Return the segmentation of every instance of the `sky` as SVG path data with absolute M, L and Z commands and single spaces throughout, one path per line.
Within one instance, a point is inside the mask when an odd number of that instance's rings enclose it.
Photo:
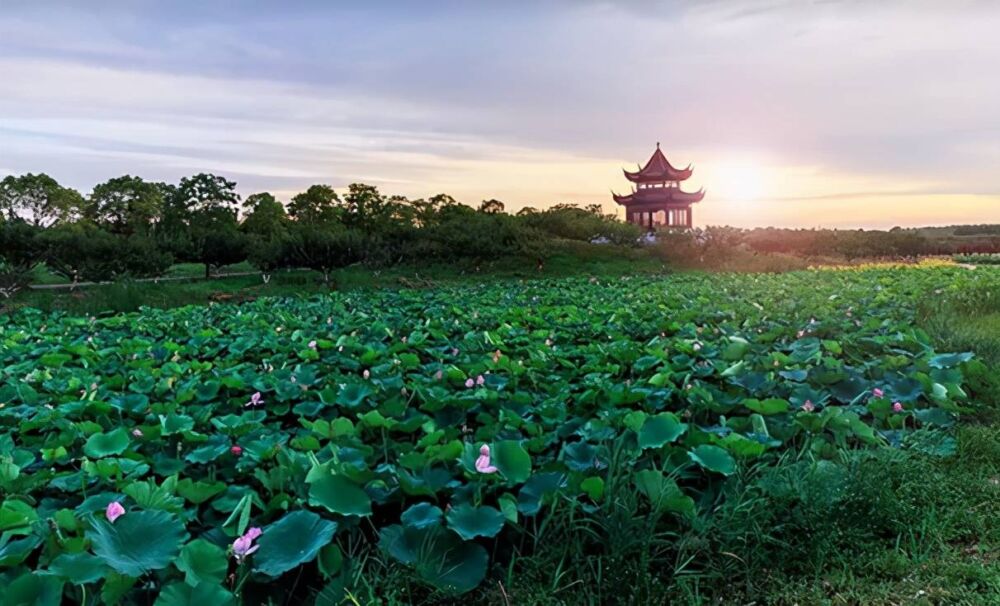
M 285 200 L 312 184 L 372 183 L 387 193 L 417 198 L 445 192 L 468 204 L 500 198 L 510 211 L 559 203 L 600 204 L 623 217 L 609 193 L 630 191 L 620 170 L 646 162 L 658 141 L 674 165 L 695 167 L 686 189 L 707 191 L 694 213 L 695 225 L 881 227 L 1000 222 L 1000 2 L 800 1 L 611 2 L 591 0 L 518 2 L 228 2 L 204 0 L 79 2 L 3 0 L 0 15 L 0 175 L 42 171 L 86 193 L 96 184 L 124 173 L 169 183 L 199 172 L 213 172 L 237 181 L 242 195 L 268 190 Z

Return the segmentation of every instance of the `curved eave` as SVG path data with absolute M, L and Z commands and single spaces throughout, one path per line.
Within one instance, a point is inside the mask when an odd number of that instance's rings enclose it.
M 648 171 L 645 167 L 638 171 L 632 172 L 623 169 L 624 176 L 630 181 L 634 183 L 674 181 L 683 181 L 691 177 L 693 170 L 690 164 L 685 169 L 681 170 L 668 165 L 667 170 L 654 172 Z
M 612 192 L 612 196 L 615 202 L 621 205 L 627 204 L 631 202 L 633 198 L 632 194 L 621 195 L 615 194 L 617 193 Z
M 624 195 L 618 195 L 612 191 L 612 196 L 615 202 L 621 205 L 627 205 L 631 204 L 642 205 L 684 205 L 696 203 L 703 200 L 705 193 L 704 189 L 694 192 L 684 192 L 677 189 L 666 190 L 667 195 L 663 195 L 664 190 L 644 190 L 647 191 L 656 191 L 654 195 L 643 195 L 642 191 Z

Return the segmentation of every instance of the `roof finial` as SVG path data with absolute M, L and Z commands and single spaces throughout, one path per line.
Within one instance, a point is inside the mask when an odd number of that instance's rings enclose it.
M 659 149 L 660 147 L 660 142 L 656 142 L 656 148 Z

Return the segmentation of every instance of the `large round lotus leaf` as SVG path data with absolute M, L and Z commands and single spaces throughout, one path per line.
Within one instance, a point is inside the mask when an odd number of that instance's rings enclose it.
M 734 473 L 736 468 L 734 459 L 726 450 L 720 447 L 711 445 L 701 445 L 692 450 L 688 454 L 691 459 L 705 469 L 728 476 Z
M 309 500 L 310 504 L 324 507 L 332 512 L 344 515 L 366 516 L 371 514 L 371 499 L 363 489 L 344 476 L 325 474 L 310 485 L 309 494 Z
M 94 458 L 99 458 L 112 455 L 118 455 L 125 451 L 129 444 L 129 437 L 127 431 L 120 427 L 112 431 L 105 433 L 103 432 L 94 434 L 89 437 L 86 442 L 83 449 L 85 454 L 89 457 Z
M 516 483 L 525 481 L 531 475 L 531 459 L 529 454 L 518 441 L 508 440 L 496 442 L 491 450 L 491 461 L 509 481 Z
M 256 570 L 269 576 L 276 577 L 302 564 L 314 560 L 320 549 L 330 542 L 337 528 L 337 523 L 322 518 L 311 511 L 299 510 L 286 515 L 276 522 L 264 528 L 262 534 L 257 541 L 259 549 L 253 556 Z
M 412 566 L 423 580 L 440 589 L 457 594 L 469 592 L 478 585 L 485 576 L 488 557 L 486 550 L 475 542 L 464 542 L 455 535 L 438 526 L 423 528 L 405 528 L 399 525 L 393 525 L 381 529 L 379 545 L 387 552 L 402 563 Z
M 231 606 L 237 604 L 236 598 L 228 591 L 219 584 L 211 583 L 203 583 L 193 586 L 183 583 L 176 582 L 163 588 L 153 606 Z
M 109 571 L 103 560 L 89 553 L 80 553 L 70 554 L 64 553 L 55 558 L 49 565 L 45 573 L 55 575 L 66 579 L 75 584 L 84 584 L 94 582 L 105 577 Z
M 184 546 L 176 563 L 177 568 L 185 573 L 185 582 L 192 586 L 204 583 L 217 584 L 224 580 L 228 567 L 227 554 L 222 548 L 203 539 L 197 539 Z
M 647 418 L 638 433 L 638 443 L 641 448 L 657 448 L 678 438 L 687 428 L 686 424 L 679 421 L 674 413 L 661 413 L 661 414 Z
M 446 515 L 449 527 L 457 533 L 464 539 L 470 540 L 478 536 L 493 537 L 497 535 L 503 527 L 505 519 L 504 515 L 497 509 L 489 506 L 475 507 L 468 504 L 461 504 L 452 508 Z
M 437 525 L 441 523 L 443 513 L 440 508 L 429 503 L 419 503 L 410 507 L 402 513 L 401 518 L 402 523 L 409 527 L 420 528 Z
M 95 519 L 92 529 L 86 533 L 91 542 L 95 554 L 109 566 L 124 575 L 137 578 L 149 571 L 164 568 L 173 561 L 187 535 L 184 526 L 176 516 L 163 511 L 134 511 L 121 516 L 112 524 L 103 519 Z
M 569 469 L 576 471 L 586 471 L 596 466 L 597 448 L 585 442 L 575 442 L 564 444 L 562 448 L 562 459 Z

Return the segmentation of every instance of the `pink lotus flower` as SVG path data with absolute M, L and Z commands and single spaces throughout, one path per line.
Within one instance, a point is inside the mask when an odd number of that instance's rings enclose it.
M 496 473 L 499 469 L 491 464 L 490 449 L 488 445 L 484 444 L 480 449 L 480 455 L 477 459 L 475 465 L 477 472 L 488 474 Z
M 116 519 L 126 514 L 124 507 L 119 502 L 115 501 L 108 504 L 106 511 L 106 517 L 110 523 L 114 523 Z
M 245 558 L 259 549 L 259 545 L 254 545 L 253 541 L 261 535 L 262 531 L 258 528 L 250 528 L 245 534 L 239 537 L 233 542 L 232 549 L 235 560 L 239 563 Z
M 477 386 L 481 386 L 485 384 L 485 380 L 484 376 L 480 374 L 476 377 L 476 381 L 475 382 Z
M 459 354 L 459 349 L 453 347 L 451 350 L 451 355 L 456 356 Z
M 136 428 L 131 432 L 134 438 L 139 438 L 143 437 L 143 433 L 140 429 Z
M 437 380 L 441 380 L 443 376 L 443 371 L 439 370 L 434 374 L 434 379 Z
M 806 412 L 813 412 L 815 409 L 815 405 L 810 401 L 812 400 L 806 400 L 804 404 L 802 405 L 801 409 Z
M 367 380 L 368 379 L 370 378 L 370 371 L 367 369 L 365 369 L 362 374 L 363 378 Z
M 902 413 L 904 410 L 903 405 L 899 402 L 894 402 L 892 406 L 892 408 L 893 412 L 898 413 Z
M 877 398 L 881 398 L 885 395 L 884 394 L 883 390 L 879 388 L 873 388 L 872 393 L 873 397 Z
M 317 341 L 315 340 L 311 340 L 308 344 L 308 348 L 315 350 L 317 349 Z
M 806 334 L 804 330 L 801 330 L 797 332 L 797 338 L 802 339 Z
M 467 388 L 471 388 L 475 386 L 475 382 L 472 378 L 468 378 L 466 382 L 465 381 L 465 385 Z
M 492 359 L 493 359 L 494 364 L 498 363 L 502 355 L 499 349 L 494 352 Z
M 263 405 L 264 401 L 260 392 L 255 392 L 251 397 L 249 401 L 243 406 L 247 407 L 253 407 Z
M 230 450 L 232 454 L 236 456 L 240 456 L 242 454 L 243 450 L 240 446 L 236 445 L 233 445 Z

